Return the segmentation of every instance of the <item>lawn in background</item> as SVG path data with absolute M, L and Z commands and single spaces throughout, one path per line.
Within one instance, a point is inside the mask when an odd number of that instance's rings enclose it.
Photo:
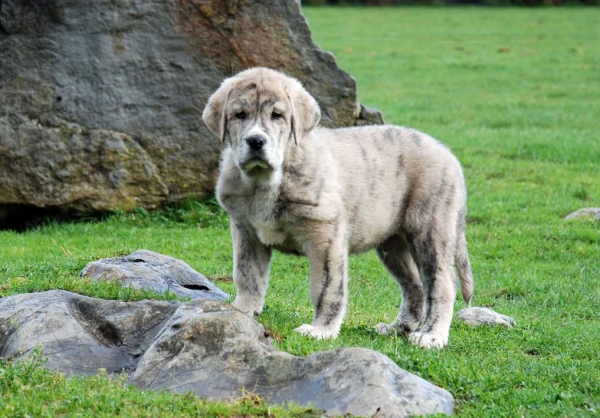
M 340 337 L 334 341 L 314 341 L 291 332 L 294 327 L 311 321 L 307 259 L 275 254 L 266 308 L 259 321 L 274 334 L 278 348 L 300 356 L 332 348 L 356 346 L 375 349 L 389 356 L 401 367 L 449 390 L 455 398 L 458 416 L 597 416 L 600 412 L 600 222 L 592 220 L 563 221 L 563 216 L 581 207 L 600 205 L 600 10 L 588 9 L 385 8 L 304 8 L 316 43 L 335 54 L 339 66 L 357 78 L 360 102 L 381 109 L 387 122 L 417 128 L 445 142 L 463 162 L 469 196 L 469 218 L 467 230 L 476 286 L 473 306 L 487 306 L 517 319 L 516 328 L 471 328 L 454 320 L 448 346 L 440 351 L 426 351 L 410 346 L 406 340 L 376 335 L 371 328 L 378 322 L 394 320 L 400 301 L 398 289 L 372 252 L 350 258 L 350 306 Z M 94 284 L 80 281 L 78 274 L 88 261 L 127 253 L 143 248 L 181 258 L 209 277 L 232 275 L 231 243 L 226 218 L 213 204 L 191 203 L 160 213 L 121 213 L 100 222 L 52 224 L 22 233 L 0 232 L 0 297 L 22 292 L 61 288 L 95 296 L 131 300 L 159 295 L 131 291 L 112 284 Z M 180 408 L 182 397 L 123 389 L 120 384 L 91 378 L 72 381 L 42 372 L 24 372 L 25 366 L 0 366 L 0 414 L 61 414 L 86 411 L 107 415 L 137 413 L 143 416 L 195 415 L 209 410 L 203 402 Z M 248 402 L 212 410 L 224 414 L 247 413 Z M 218 282 L 225 291 L 235 292 L 231 283 Z M 257 405 L 254 415 L 267 410 Z M 465 305 L 457 301 L 456 311 Z

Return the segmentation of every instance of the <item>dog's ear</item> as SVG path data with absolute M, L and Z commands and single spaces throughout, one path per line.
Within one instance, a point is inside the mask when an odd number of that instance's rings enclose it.
M 225 111 L 228 98 L 234 83 L 233 78 L 229 78 L 224 81 L 216 92 L 211 95 L 204 109 L 202 116 L 205 123 L 211 132 L 221 139 L 223 143 L 225 140 L 227 129 L 227 116 Z
M 311 96 L 297 80 L 294 80 L 288 92 L 288 96 L 290 100 L 292 113 L 291 122 L 291 129 L 296 145 L 298 145 L 302 137 L 312 130 L 316 126 L 320 120 L 321 114 L 319 106 L 315 99 Z

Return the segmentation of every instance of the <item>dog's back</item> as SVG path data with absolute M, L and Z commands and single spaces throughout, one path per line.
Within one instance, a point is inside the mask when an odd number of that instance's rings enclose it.
M 399 229 L 413 226 L 417 228 L 429 220 L 422 218 L 434 209 L 435 214 L 457 212 L 459 207 L 465 204 L 465 187 L 460 165 L 455 157 L 443 144 L 427 135 L 412 129 L 395 126 L 366 126 L 353 128 L 331 129 L 317 128 L 305 142 L 305 146 L 320 149 L 317 153 L 322 164 L 335 166 L 336 178 L 344 195 L 343 200 L 347 217 L 352 229 L 350 242 L 351 252 L 365 251 L 380 243 Z

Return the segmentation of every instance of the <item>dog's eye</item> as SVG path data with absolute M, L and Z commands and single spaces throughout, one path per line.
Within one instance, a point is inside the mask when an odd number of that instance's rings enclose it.
M 235 113 L 235 118 L 241 120 L 245 120 L 247 117 L 247 113 L 243 111 Z
M 283 118 L 283 114 L 276 111 L 273 111 L 271 115 L 271 117 L 274 121 L 275 120 Z

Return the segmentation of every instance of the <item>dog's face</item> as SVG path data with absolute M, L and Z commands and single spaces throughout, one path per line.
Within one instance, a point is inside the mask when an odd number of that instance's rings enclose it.
M 316 126 L 320 118 L 320 111 L 316 102 L 297 80 L 270 69 L 262 68 L 252 68 L 225 80 L 220 87 L 210 98 L 203 112 L 203 118 L 209 129 L 223 141 L 227 141 L 232 149 L 235 164 L 248 178 L 262 181 L 280 171 L 287 147 L 297 145 L 303 136 Z

